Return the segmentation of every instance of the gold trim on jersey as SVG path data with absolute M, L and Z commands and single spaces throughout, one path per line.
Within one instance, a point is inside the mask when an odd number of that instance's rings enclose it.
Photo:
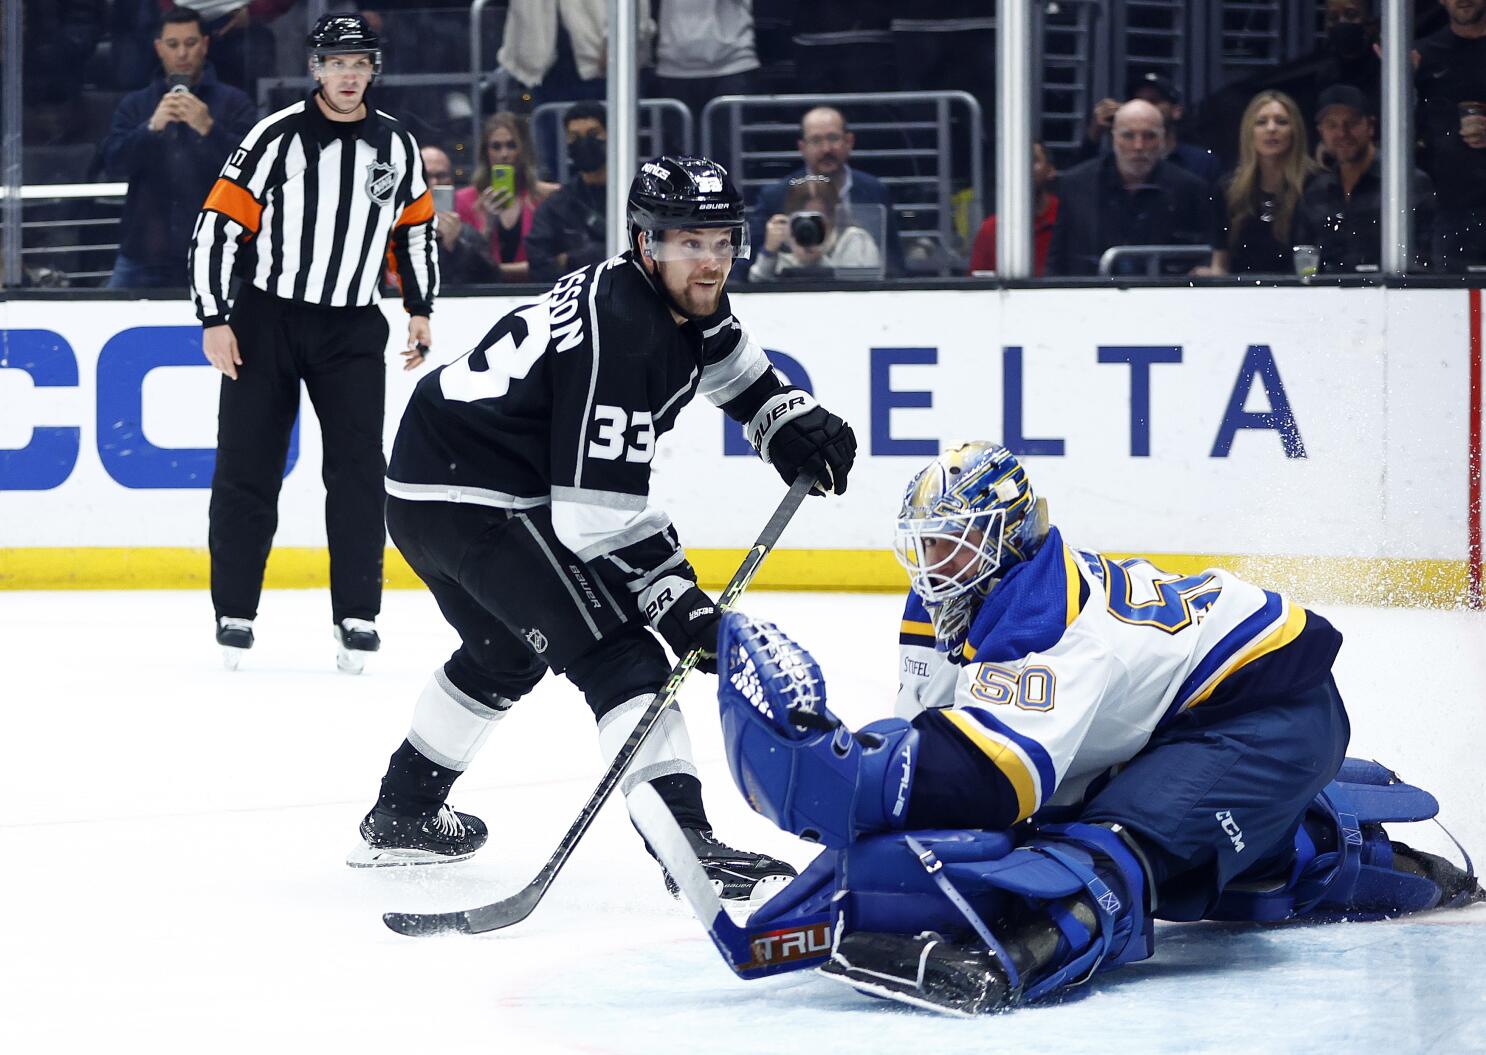
M 1266 633 L 1256 639 L 1215 672 L 1203 688 L 1194 695 L 1183 706 L 1184 710 L 1196 706 L 1209 698 L 1221 682 L 1248 664 L 1285 646 L 1300 636 L 1306 625 L 1306 609 L 1285 599 L 1287 614 Z
M 941 712 L 967 739 L 985 754 L 1007 779 L 1017 796 L 1018 811 L 1016 821 L 1020 821 L 1032 815 L 1037 807 L 1037 784 L 1032 769 L 1013 746 L 997 738 L 967 714 L 958 710 L 950 709 Z
M 1063 556 L 1065 576 L 1066 606 L 1065 629 L 1071 625 L 1080 613 L 1080 599 L 1082 579 L 1077 559 L 1069 546 L 1065 543 L 1063 547 Z
M 934 631 L 932 622 L 903 619 L 901 623 L 901 633 L 918 636 L 934 637 Z

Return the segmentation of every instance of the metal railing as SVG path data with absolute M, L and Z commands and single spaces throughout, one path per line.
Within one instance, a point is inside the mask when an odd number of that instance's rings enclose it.
M 718 157 L 713 135 L 714 117 L 725 117 L 726 155 L 743 192 L 774 182 L 777 176 L 753 176 L 761 162 L 799 161 L 797 152 L 749 146 L 757 137 L 798 133 L 800 115 L 813 106 L 855 107 L 872 106 L 915 107 L 928 110 L 927 120 L 852 121 L 850 126 L 858 141 L 852 152 L 852 162 L 868 172 L 873 159 L 924 167 L 923 174 L 880 177 L 894 191 L 922 192 L 923 200 L 895 200 L 893 208 L 900 218 L 917 213 L 932 213 L 936 222 L 930 227 L 900 226 L 899 240 L 929 236 L 948 252 L 959 242 L 954 223 L 954 172 L 956 159 L 951 108 L 956 105 L 966 108 L 970 181 L 969 232 L 972 237 L 984 214 L 984 138 L 981 106 L 974 96 L 962 91 L 918 91 L 827 94 L 735 95 L 714 97 L 704 108 L 701 117 L 701 152 L 708 157 Z M 932 146 L 880 147 L 883 132 L 899 138 L 925 132 L 931 133 Z M 748 116 L 763 110 L 788 110 L 789 121 L 750 121 Z
M 1154 277 L 1162 275 L 1161 267 L 1165 262 L 1177 260 L 1191 260 L 1196 264 L 1209 260 L 1214 252 L 1210 246 L 1190 245 L 1119 245 L 1106 249 L 1099 260 L 1098 273 L 1102 276 L 1115 275 L 1114 269 L 1120 262 L 1131 259 L 1143 261 L 1145 275 Z
M 23 258 L 64 258 L 70 255 L 88 253 L 108 253 L 110 267 L 104 270 L 54 268 L 67 277 L 68 282 L 106 278 L 111 275 L 113 258 L 118 250 L 117 231 L 122 222 L 123 203 L 128 191 L 128 183 L 27 185 L 20 188 L 20 204 L 78 200 L 85 200 L 117 207 L 117 212 L 106 216 L 43 220 L 21 220 L 22 237 L 18 255 Z M 28 232 L 61 231 L 66 229 L 89 230 L 88 237 L 104 239 L 100 241 L 46 245 L 32 245 Z M 0 186 L 0 200 L 8 197 L 4 188 Z M 105 233 L 93 234 L 98 229 L 105 229 Z

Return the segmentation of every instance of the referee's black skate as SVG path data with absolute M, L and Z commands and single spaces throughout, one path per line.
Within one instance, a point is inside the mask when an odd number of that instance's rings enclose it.
M 254 645 L 253 625 L 252 620 L 231 617 L 220 617 L 217 621 L 215 635 L 217 644 L 222 647 L 224 665 L 229 670 L 236 670 L 244 653 Z
M 380 638 L 373 621 L 347 617 L 334 627 L 337 644 L 337 668 L 344 672 L 358 674 L 363 672 L 366 654 L 380 650 Z
M 353 867 L 381 867 L 441 863 L 468 859 L 487 841 L 487 826 L 477 817 L 455 811 L 446 804 L 432 815 L 399 814 L 382 808 L 373 808 L 362 821 L 359 829 L 364 842 L 347 856 L 347 864 Z
M 686 828 L 683 832 L 720 899 L 734 901 L 766 900 L 798 874 L 789 864 L 766 855 L 736 850 L 717 840 L 710 830 Z M 679 896 L 679 887 L 668 871 L 662 868 L 667 889 L 673 896 Z

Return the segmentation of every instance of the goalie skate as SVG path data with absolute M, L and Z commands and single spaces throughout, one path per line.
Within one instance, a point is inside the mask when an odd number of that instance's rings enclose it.
M 243 656 L 254 644 L 253 624 L 251 620 L 229 617 L 220 617 L 217 622 L 215 637 L 216 641 L 222 649 L 223 661 L 227 670 L 234 671 L 238 668 Z
M 375 808 L 361 821 L 360 830 L 364 842 L 348 855 L 347 864 L 352 867 L 386 867 L 445 863 L 469 859 L 485 843 L 488 833 L 485 824 L 475 816 L 457 812 L 445 804 L 432 816 L 409 816 Z
M 366 654 L 380 650 L 380 638 L 372 621 L 347 617 L 333 628 L 337 644 L 337 668 L 344 673 L 359 674 L 364 670 Z
M 829 960 L 818 969 L 822 975 L 850 986 L 864 993 L 938 1012 L 967 1017 L 1004 1010 L 1016 1003 L 1020 995 L 1010 990 L 1004 970 L 988 951 L 952 945 L 936 934 L 925 933 L 912 937 L 899 934 L 856 932 L 841 937 Z

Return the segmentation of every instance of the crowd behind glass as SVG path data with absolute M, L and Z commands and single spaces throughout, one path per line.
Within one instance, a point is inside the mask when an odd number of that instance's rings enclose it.
M 1096 102 L 1077 145 L 1033 149 L 1035 275 L 1297 275 L 1366 274 L 1380 269 L 1382 218 L 1379 23 L 1370 0 L 1315 0 L 1318 46 L 1310 53 L 1189 100 L 1167 70 L 1129 69 L 1122 94 Z M 67 255 L 27 227 L 24 284 L 184 289 L 186 247 L 201 201 L 231 150 L 264 112 L 259 80 L 300 73 L 302 0 L 200 0 L 186 7 L 156 0 L 25 0 L 25 147 L 39 158 L 85 159 L 84 171 L 48 171 L 26 182 L 128 184 L 112 268 L 94 272 L 51 265 Z M 496 73 L 479 104 L 489 112 L 475 141 L 467 86 L 382 87 L 376 100 L 415 132 L 434 194 L 445 288 L 544 282 L 605 256 L 607 114 L 602 103 L 607 0 L 509 0 L 500 13 Z M 941 0 L 913 5 L 913 18 L 889 2 L 786 4 L 760 0 L 639 0 L 642 96 L 680 100 L 699 124 L 708 101 L 719 96 L 946 90 L 970 93 L 982 107 L 988 155 L 994 148 L 994 4 L 987 0 Z M 901 169 L 886 149 L 854 161 L 858 127 L 882 128 L 889 105 L 822 98 L 798 106 L 797 153 L 775 157 L 774 178 L 749 185 L 752 256 L 737 263 L 749 282 L 876 281 L 926 274 L 988 275 L 996 271 L 996 216 L 961 210 L 949 246 L 933 247 L 899 230 Z M 1486 269 L 1486 0 L 1419 0 L 1412 49 L 1414 116 L 1411 271 L 1442 276 Z M 382 32 L 388 72 L 451 71 L 468 64 L 468 11 L 389 1 L 363 8 Z M 526 115 L 548 102 L 569 104 L 543 142 Z M 1107 252 L 1117 246 L 1187 247 L 1150 260 Z M 86 134 L 99 98 L 113 107 L 97 136 Z M 968 171 L 955 173 L 958 190 L 968 195 Z M 66 207 L 53 205 L 46 216 L 66 220 Z M 267 110 L 294 98 L 279 92 Z

